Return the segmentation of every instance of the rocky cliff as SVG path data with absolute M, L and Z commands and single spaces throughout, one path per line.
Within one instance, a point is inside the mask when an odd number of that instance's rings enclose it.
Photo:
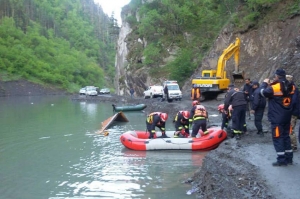
M 298 77 L 300 73 L 300 31 L 299 16 L 294 16 L 293 18 L 282 21 L 274 21 L 261 25 L 256 29 L 249 30 L 246 32 L 236 32 L 234 28 L 230 25 L 226 26 L 219 35 L 211 49 L 198 66 L 193 75 L 187 80 L 183 87 L 183 91 L 189 92 L 191 85 L 191 79 L 199 75 L 203 69 L 216 69 L 217 61 L 223 50 L 238 37 L 241 39 L 240 66 L 240 71 L 244 71 L 246 77 L 248 77 L 252 80 L 257 80 L 261 82 L 265 78 L 273 77 L 274 70 L 280 67 L 286 69 L 288 74 Z M 133 49 L 144 48 L 148 43 L 138 38 L 127 37 L 131 30 L 130 25 L 123 20 L 123 24 L 121 30 L 118 43 L 116 59 L 116 77 L 115 82 L 117 90 L 117 94 L 123 95 L 128 92 L 129 87 L 133 86 L 137 92 L 138 95 L 142 96 L 144 89 L 149 85 L 163 80 L 161 80 L 149 75 L 147 70 L 142 67 L 131 70 L 127 69 L 131 67 L 130 63 L 135 62 L 137 63 L 141 60 L 133 60 L 127 61 L 127 56 Z M 226 69 L 228 78 L 231 78 L 234 67 L 233 59 L 227 61 Z M 298 83 L 298 79 L 293 78 Z M 164 60 L 168 60 L 167 56 Z

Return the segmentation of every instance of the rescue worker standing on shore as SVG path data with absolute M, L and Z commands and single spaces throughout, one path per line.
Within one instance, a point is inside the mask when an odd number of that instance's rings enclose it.
M 257 129 L 257 134 L 264 136 L 263 128 L 262 125 L 262 121 L 266 104 L 266 100 L 265 98 L 261 96 L 260 92 L 261 88 L 259 88 L 259 84 L 257 81 L 253 81 L 252 84 L 253 91 L 252 96 L 251 113 L 254 114 L 254 123 Z
M 191 91 L 191 100 L 195 100 L 200 101 L 201 93 L 199 86 L 198 88 L 197 85 L 193 84 L 193 87 Z
M 185 138 L 189 137 L 189 122 L 190 112 L 188 111 L 179 111 L 176 115 L 174 119 L 175 127 L 176 132 L 174 134 L 174 138 L 179 138 L 177 137 Z
M 271 124 L 272 136 L 273 143 L 277 154 L 277 161 L 271 164 L 274 166 L 285 166 L 288 164 L 293 164 L 293 152 L 291 146 L 291 142 L 289 134 L 290 132 L 290 124 L 293 108 L 292 98 L 295 90 L 293 84 L 286 79 L 286 74 L 285 70 L 281 69 L 277 69 L 275 73 L 274 81 L 268 86 L 270 80 L 266 78 L 262 84 L 261 95 L 265 97 L 269 98 L 268 105 L 268 118 Z
M 192 138 L 195 138 L 201 128 L 204 134 L 204 135 L 209 133 L 207 129 L 207 122 L 208 114 L 204 106 L 202 105 L 197 101 L 193 101 L 192 103 L 193 107 L 190 112 L 190 120 L 189 118 L 190 125 L 193 121 L 192 136 Z
M 295 133 L 295 128 L 299 114 L 299 90 L 295 85 L 293 81 L 293 76 L 289 75 L 286 75 L 286 79 L 292 83 L 295 87 L 295 92 L 293 96 L 292 103 L 293 101 L 293 110 L 291 118 L 291 124 L 292 130 L 290 134 L 291 144 L 293 152 L 296 152 L 297 150 L 297 137 Z
M 156 132 L 155 129 L 155 127 L 157 127 L 161 130 L 162 134 L 161 138 L 167 138 L 166 134 L 165 133 L 165 125 L 167 118 L 168 120 L 168 115 L 167 113 L 157 112 L 153 112 L 148 115 L 146 121 L 147 131 L 150 133 L 149 138 L 149 139 L 153 139 Z
M 245 98 L 244 92 L 240 91 L 239 90 L 234 88 L 234 85 L 229 85 L 228 89 L 229 89 L 224 102 L 224 109 L 227 113 L 229 111 L 228 109 L 231 104 L 232 106 L 232 117 L 231 115 L 232 122 L 232 126 L 233 134 L 236 138 L 238 141 L 240 138 L 240 134 L 241 136 L 242 131 L 244 131 L 246 123 L 245 122 L 246 112 L 246 108 L 247 102 Z

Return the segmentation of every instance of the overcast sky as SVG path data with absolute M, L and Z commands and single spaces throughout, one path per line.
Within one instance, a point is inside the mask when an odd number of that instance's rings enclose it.
M 115 17 L 118 21 L 118 24 L 121 25 L 121 11 L 122 7 L 128 4 L 129 4 L 130 0 L 94 0 L 95 3 L 100 4 L 103 9 L 104 12 L 110 17 L 113 11 L 114 13 L 114 19 Z

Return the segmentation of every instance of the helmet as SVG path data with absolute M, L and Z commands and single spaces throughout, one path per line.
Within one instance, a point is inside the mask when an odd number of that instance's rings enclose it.
M 166 113 L 161 113 L 160 116 L 161 119 L 164 123 L 168 118 L 168 114 Z
M 183 111 L 182 114 L 185 119 L 189 119 L 190 115 L 190 112 L 188 111 Z
M 199 105 L 200 103 L 196 100 L 192 102 L 192 106 Z
M 218 111 L 222 111 L 224 108 L 224 104 L 220 104 L 218 107 Z

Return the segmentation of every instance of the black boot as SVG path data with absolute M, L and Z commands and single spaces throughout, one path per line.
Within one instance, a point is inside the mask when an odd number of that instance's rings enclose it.
M 275 161 L 277 162 L 272 163 L 273 166 L 287 166 L 287 163 L 282 163 Z
M 260 130 L 256 133 L 262 137 L 264 136 L 264 134 L 262 130 Z

